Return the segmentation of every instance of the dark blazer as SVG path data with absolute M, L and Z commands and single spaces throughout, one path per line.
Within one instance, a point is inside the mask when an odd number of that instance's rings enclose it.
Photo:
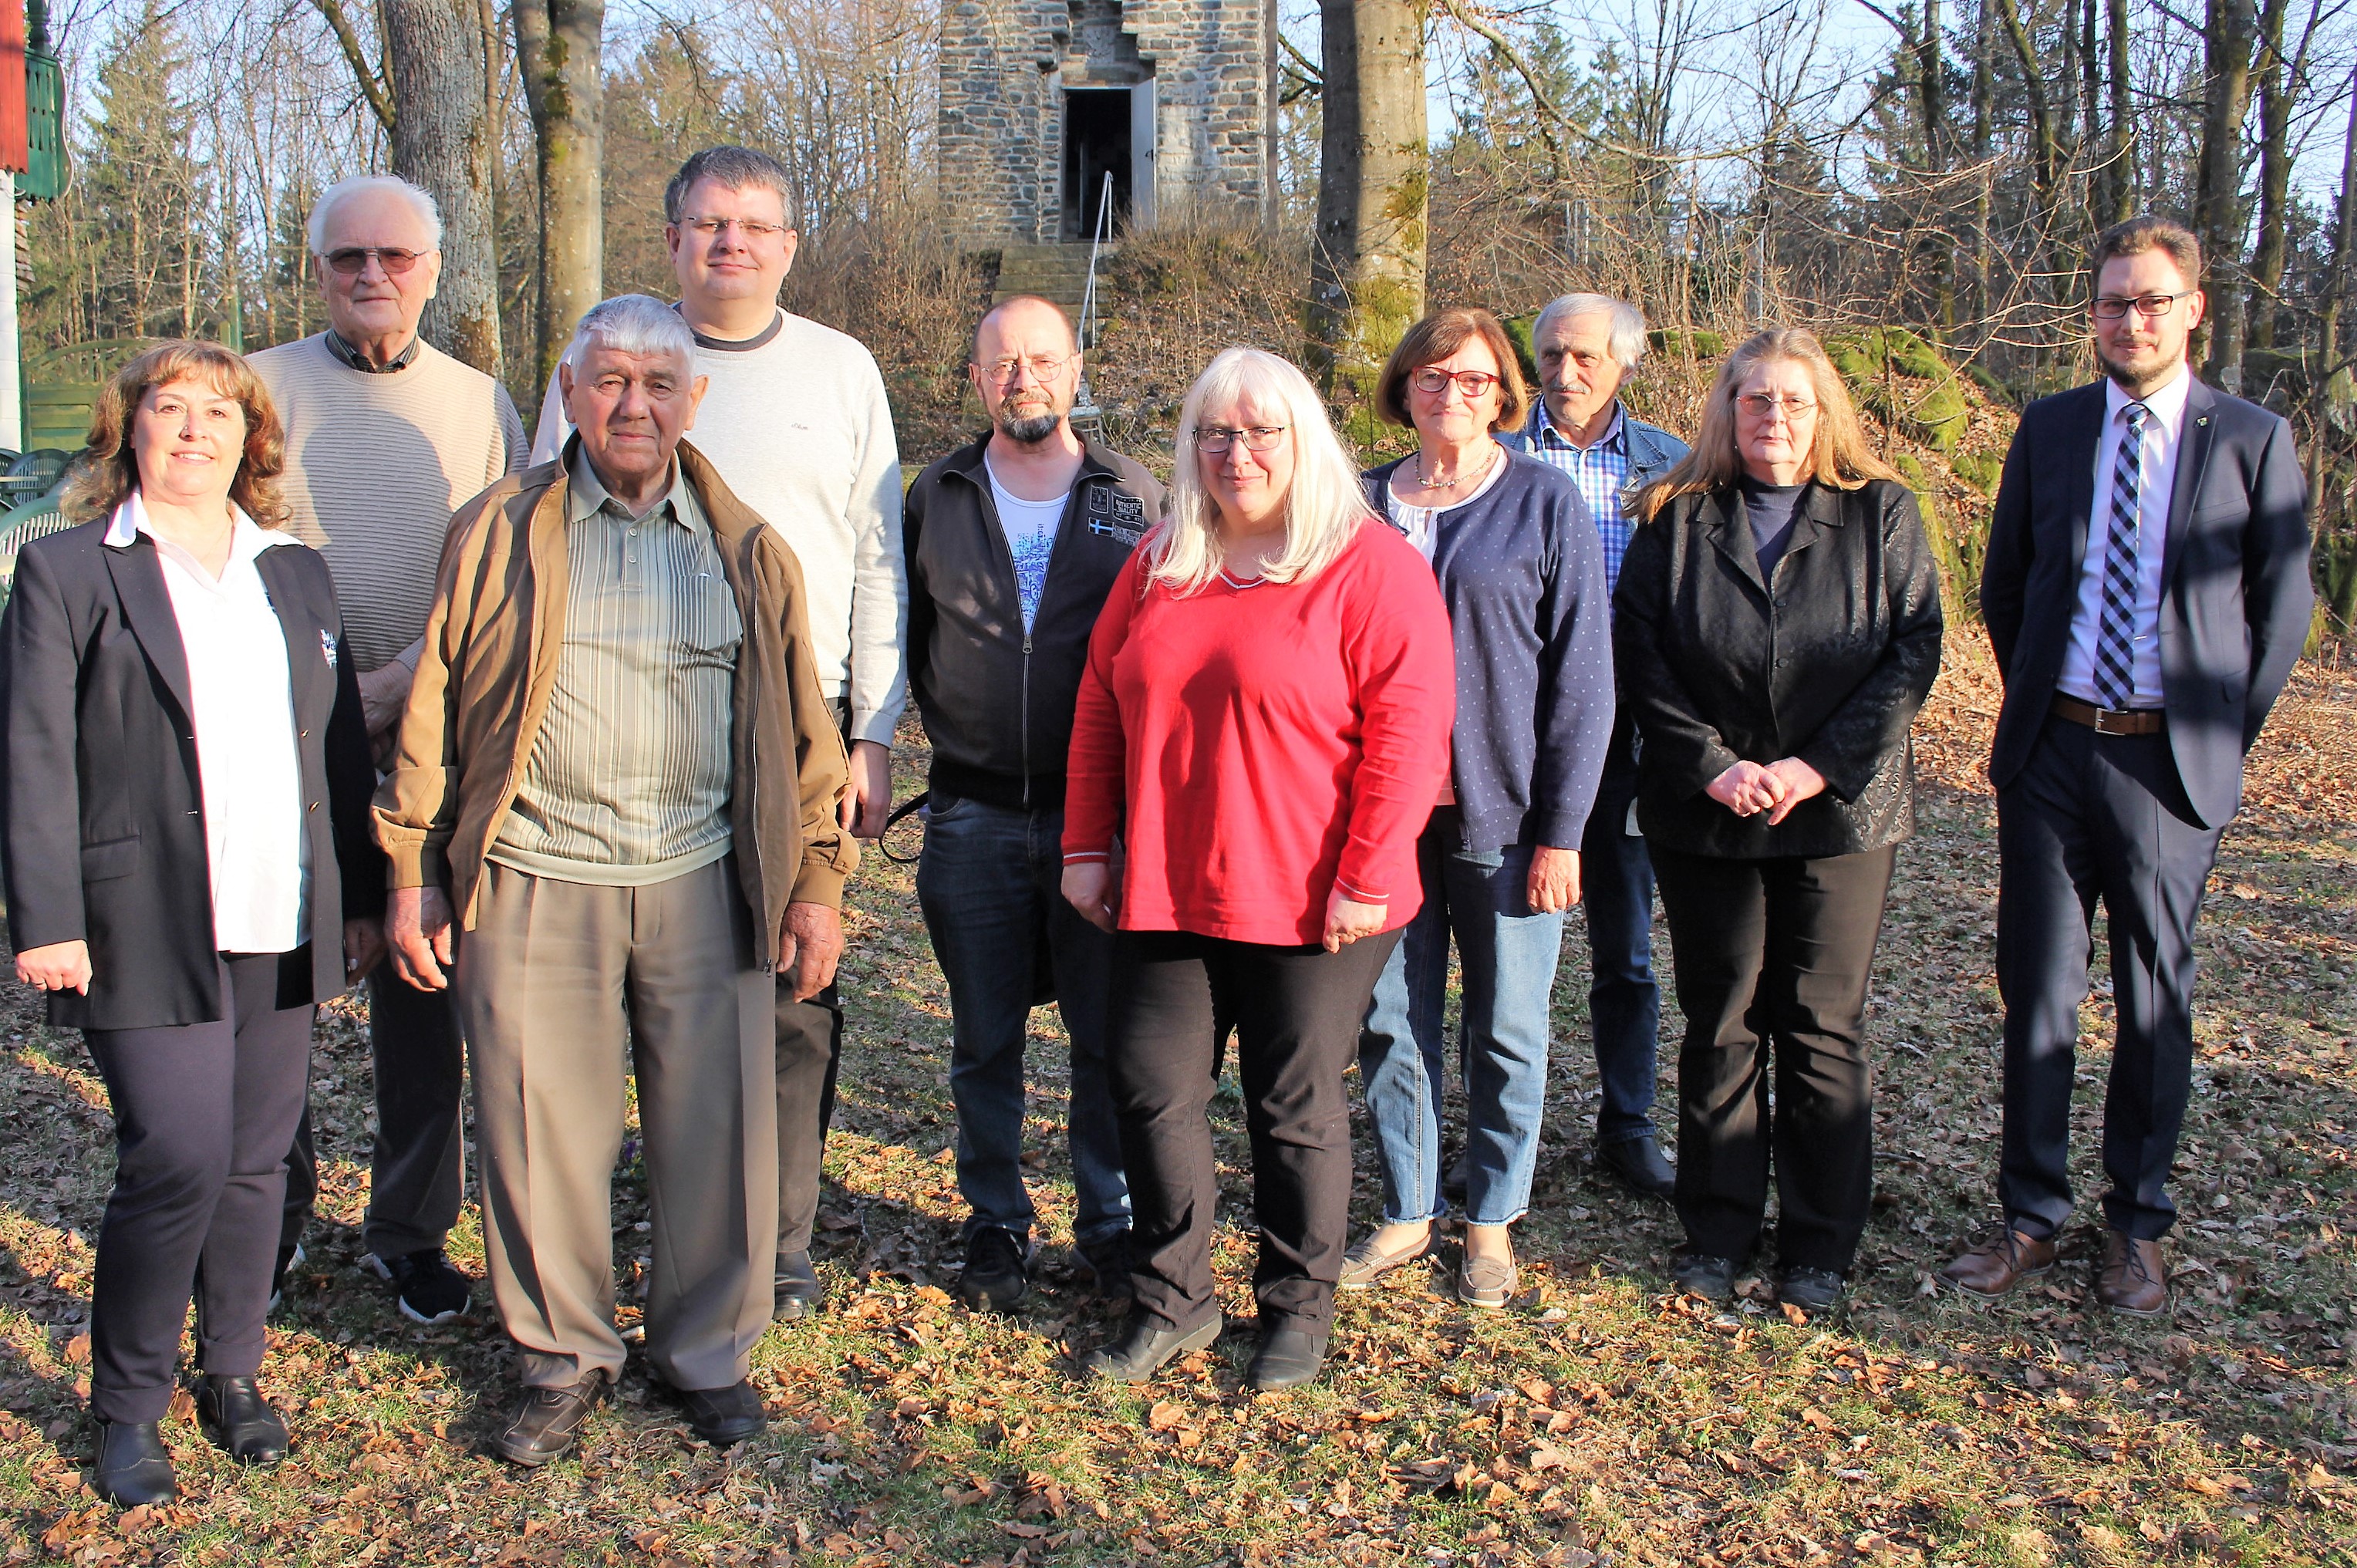
M 2169 748 L 2190 807 L 2205 827 L 2222 826 L 2239 806 L 2243 763 L 2309 634 L 2312 607 L 2306 485 L 2288 424 L 2266 409 L 2194 381 L 2190 389 L 2164 543 L 2159 626 L 2161 671 Z M 2106 408 L 2104 382 L 2095 382 L 2033 403 L 2026 408 L 2007 457 L 1993 515 L 1981 586 L 1981 609 L 2006 685 L 1989 768 L 2000 789 L 2019 773 L 2045 722 L 2067 650 L 2092 533 L 2095 449 Z
M 1507 470 L 1485 495 L 1440 513 L 1433 560 L 1452 628 L 1457 695 L 1450 769 L 1467 849 L 1481 852 L 1518 844 L 1578 847 L 1611 736 L 1615 699 L 1602 546 L 1576 481 L 1549 465 L 1510 447 Z M 1387 490 L 1402 458 L 1361 476 L 1370 505 L 1388 519 Z
M 1615 595 L 1615 650 L 1622 705 L 1632 711 L 1643 741 L 1639 765 L 1638 819 L 1646 838 L 1686 853 L 1731 858 L 1827 857 L 1876 849 L 1910 837 L 1912 828 L 1911 722 L 1937 676 L 1943 628 L 1938 576 L 1912 491 L 1894 481 L 1875 480 L 1852 492 L 1813 484 L 1800 497 L 1789 542 L 1770 583 L 1762 579 L 1742 498 L 1735 491 L 1678 496 L 1632 534 Z M 1765 813 L 1741 818 L 1704 793 L 1713 780 L 1740 759 L 1767 764 L 1791 755 L 1809 763 L 1828 786 L 1771 828 Z
M 210 905 L 208 848 L 184 649 L 155 543 L 144 534 L 120 550 L 104 545 L 105 519 L 29 542 L 18 557 L 13 591 L 0 623 L 0 821 L 12 940 L 18 950 L 81 938 L 90 943 L 93 977 L 89 993 L 50 993 L 49 1021 L 56 1026 L 113 1030 L 211 1022 L 223 1016 Z M 310 548 L 291 544 L 263 551 L 255 565 L 285 629 L 301 762 L 310 870 L 311 1001 L 343 991 L 343 919 L 382 915 L 384 863 L 370 833 L 368 806 L 374 781 L 352 660 L 327 652 L 342 645 L 342 623 L 326 563 Z

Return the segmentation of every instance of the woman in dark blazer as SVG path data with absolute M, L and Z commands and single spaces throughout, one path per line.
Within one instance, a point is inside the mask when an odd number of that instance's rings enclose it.
M 282 428 L 264 389 L 241 358 L 215 345 L 174 341 L 132 360 L 102 392 L 83 467 L 64 504 L 86 522 L 26 546 L 0 629 L 0 832 L 18 979 L 48 991 L 50 1023 L 82 1029 L 117 1117 L 119 1168 L 96 1249 L 91 1400 L 102 1431 L 94 1485 L 123 1505 L 167 1501 L 177 1488 L 157 1426 L 170 1402 L 182 1324 L 193 1293 L 198 1309 L 198 1414 L 208 1434 L 242 1463 L 272 1463 L 286 1451 L 286 1429 L 256 1389 L 288 1151 L 304 1105 L 313 1009 L 371 964 L 379 949 L 384 876 L 366 817 L 373 780 L 357 687 L 328 569 L 317 554 L 278 532 Z
M 1841 1300 L 1870 1204 L 1871 1086 L 1862 1031 L 1868 975 L 1898 844 L 1912 832 L 1910 723 L 1938 672 L 1942 631 L 1938 579 L 1913 494 L 1868 450 L 1845 386 L 1813 334 L 1788 328 L 1760 333 L 1736 349 L 1715 381 L 1691 454 L 1644 495 L 1614 600 L 1616 670 L 1642 738 L 1637 809 L 1661 889 L 1687 1031 L 1680 1057 L 1680 1132 L 1676 1201 L 1688 1240 L 1673 1270 L 1682 1290 L 1725 1300 L 1760 1235 L 1772 1153 L 1780 1208 L 1778 1297 L 1806 1311 L 1827 1310 Z

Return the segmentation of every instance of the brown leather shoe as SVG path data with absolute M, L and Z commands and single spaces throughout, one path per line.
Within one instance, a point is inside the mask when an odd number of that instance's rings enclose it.
M 2167 1311 L 2170 1300 L 2167 1272 L 2158 1240 L 2136 1239 L 2107 1230 L 2104 1239 L 2104 1253 L 2093 1290 L 2098 1302 L 2112 1312 L 2134 1317 L 2155 1317 Z
M 2056 1259 L 2056 1244 L 2052 1237 L 2038 1238 L 2007 1226 L 1994 1239 L 1962 1254 L 1939 1273 L 1938 1281 L 1976 1299 L 1994 1300 L 2006 1294 L 2023 1280 L 2043 1277 L 2051 1268 Z
M 603 1373 L 593 1371 L 570 1387 L 526 1387 L 522 1403 L 506 1428 L 492 1440 L 492 1448 L 502 1457 L 524 1468 L 536 1468 L 569 1453 L 594 1409 L 608 1392 Z

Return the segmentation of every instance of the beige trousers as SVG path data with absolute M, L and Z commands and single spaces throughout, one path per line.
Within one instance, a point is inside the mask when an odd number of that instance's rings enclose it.
M 517 1345 L 527 1386 L 568 1386 L 593 1370 L 617 1380 L 626 1355 L 614 1324 L 611 1182 L 624 1137 L 625 1072 L 635 1069 L 651 1222 L 651 1273 L 644 1316 L 646 1355 L 659 1376 L 683 1390 L 724 1388 L 747 1378 L 751 1350 L 771 1319 L 777 1195 L 773 977 L 752 966 L 749 922 L 732 857 L 662 883 L 634 888 L 572 884 L 486 865 L 476 928 L 461 940 L 455 975 L 471 1060 L 489 1274 L 503 1325 Z

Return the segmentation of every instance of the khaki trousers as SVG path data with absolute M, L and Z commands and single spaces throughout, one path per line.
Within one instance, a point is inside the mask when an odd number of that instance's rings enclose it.
M 750 1351 L 770 1323 L 777 1212 L 773 977 L 752 966 L 749 922 L 732 857 L 658 885 L 614 888 L 542 878 L 492 863 L 485 866 L 477 926 L 460 944 L 455 977 L 471 1058 L 489 1274 L 504 1326 L 518 1347 L 525 1385 L 566 1387 L 593 1370 L 617 1380 L 626 1355 L 614 1324 L 611 1182 L 624 1137 L 625 1071 L 635 1069 L 651 1220 L 652 1266 L 644 1316 L 646 1355 L 659 1375 L 683 1390 L 726 1388 L 748 1377 Z

